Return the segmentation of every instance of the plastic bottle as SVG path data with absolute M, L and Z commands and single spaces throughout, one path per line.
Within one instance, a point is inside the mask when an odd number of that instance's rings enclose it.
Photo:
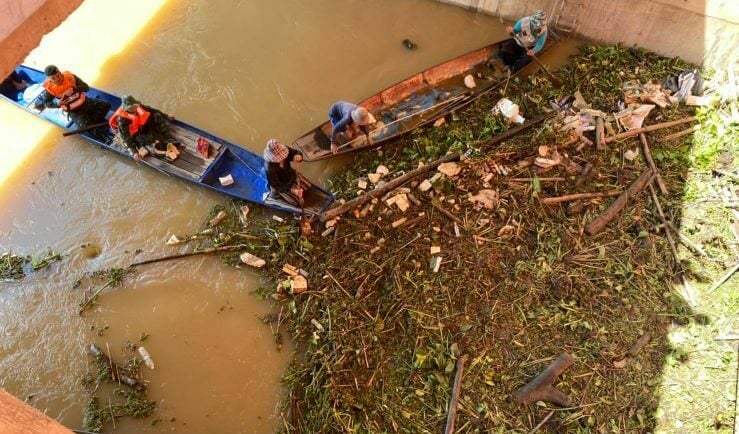
M 147 350 L 142 346 L 139 346 L 138 351 L 141 356 L 143 359 L 145 365 L 150 369 L 154 370 L 155 368 L 154 362 Z

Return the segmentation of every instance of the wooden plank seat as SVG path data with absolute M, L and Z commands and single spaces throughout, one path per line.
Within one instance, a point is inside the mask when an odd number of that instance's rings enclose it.
M 197 150 L 197 141 L 200 136 L 178 125 L 170 125 L 170 134 L 172 142 L 180 144 L 180 153 L 177 159 L 170 161 L 162 156 L 156 156 L 151 153 L 143 159 L 148 164 L 158 168 L 165 172 L 173 173 L 194 180 L 200 180 L 207 169 L 222 149 L 223 145 L 213 140 L 208 140 L 212 147 L 210 158 L 206 159 L 201 156 Z M 116 134 L 111 143 L 110 146 L 120 151 L 128 153 L 128 149 L 123 142 L 119 134 Z

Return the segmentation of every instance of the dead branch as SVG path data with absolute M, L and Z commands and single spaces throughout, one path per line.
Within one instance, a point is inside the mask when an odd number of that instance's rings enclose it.
M 651 335 L 648 333 L 643 334 L 630 348 L 627 353 L 628 356 L 633 358 L 639 354 L 643 348 L 643 347 L 647 345 L 651 339 Z
M 131 264 L 131 268 L 132 267 L 154 263 L 182 258 L 199 255 L 232 251 L 246 248 L 246 245 L 238 245 L 234 246 L 227 246 L 215 248 L 211 248 L 180 254 L 166 256 L 158 258 L 151 259 Z
M 698 118 L 695 116 L 690 116 L 673 121 L 657 124 L 641 128 L 630 130 L 626 132 L 613 136 L 605 138 L 605 144 L 613 141 L 635 136 L 639 134 L 653 131 L 666 128 L 677 125 L 694 121 Z
M 610 197 L 621 195 L 622 191 L 620 190 L 614 190 L 614 191 L 598 193 L 582 193 L 567 195 L 556 197 L 545 198 L 541 199 L 541 203 L 548 204 L 553 204 L 584 199 L 588 199 Z
M 665 136 L 660 139 L 659 138 L 659 142 L 665 142 L 684 136 L 694 132 L 698 130 L 698 126 L 697 125 L 687 129 L 679 131 L 679 132 Z
M 652 179 L 654 173 L 652 169 L 648 169 L 621 194 L 603 213 L 588 224 L 585 228 L 586 233 L 591 236 L 596 234 L 602 230 L 626 205 L 629 199 L 639 193 Z
M 138 380 L 120 372 L 123 371 L 98 347 L 93 342 L 88 349 L 90 354 L 98 358 L 101 364 L 108 365 L 111 371 L 111 380 L 121 382 L 137 390 L 143 390 L 147 387 Z
M 562 392 L 554 388 L 553 384 L 557 377 L 567 369 L 574 363 L 574 357 L 567 353 L 563 353 L 548 366 L 545 370 L 535 377 L 532 381 L 515 391 L 512 395 L 515 402 L 522 405 L 529 405 L 535 402 L 540 401 L 552 402 L 562 407 L 566 407 L 570 406 L 570 400 L 568 396 Z
M 585 166 L 583 170 L 576 180 L 575 185 L 576 186 L 578 187 L 585 183 L 585 182 L 591 175 L 593 169 L 593 165 L 592 164 L 588 162 Z
M 447 155 L 440 159 L 425 165 L 420 168 L 414 170 L 394 179 L 386 184 L 352 200 L 349 201 L 342 205 L 329 210 L 321 215 L 320 219 L 323 223 L 356 208 L 373 199 L 381 197 L 386 193 L 394 189 L 399 187 L 414 178 L 437 168 L 440 164 L 459 160 L 461 155 L 458 153 L 453 153 Z
M 545 177 L 543 178 L 512 178 L 507 180 L 507 182 L 531 182 L 535 180 L 537 180 L 541 182 L 562 182 L 568 180 L 564 177 Z
M 739 270 L 739 262 L 737 262 L 722 278 L 713 285 L 711 287 L 707 292 L 707 293 L 711 293 L 717 289 L 724 283 L 738 270 Z
M 670 194 L 653 160 L 648 143 L 648 142 L 644 133 L 640 133 L 639 136 L 642 144 L 645 157 L 649 165 L 656 174 L 656 180 L 662 195 L 666 197 Z
M 461 226 L 464 226 L 462 221 L 452 213 L 444 208 L 434 200 L 429 201 L 433 207 L 441 213 L 452 221 L 456 223 Z
M 462 355 L 457 361 L 456 366 L 456 370 L 454 382 L 452 390 L 452 396 L 450 401 L 446 426 L 445 430 L 445 434 L 453 434 L 455 431 L 455 424 L 457 408 L 461 386 L 461 382 L 464 368 L 464 364 L 466 359 L 466 355 Z
M 649 188 L 651 196 L 656 208 L 660 219 L 665 226 L 665 233 L 672 252 L 675 259 L 679 264 L 678 254 L 675 242 L 667 226 L 667 220 L 662 209 L 661 205 L 652 185 L 650 183 Z
M 488 147 L 496 144 L 506 140 L 532 127 L 557 114 L 560 110 L 554 110 L 554 111 L 541 115 L 522 125 L 513 128 L 490 139 L 489 141 L 479 144 L 479 146 Z

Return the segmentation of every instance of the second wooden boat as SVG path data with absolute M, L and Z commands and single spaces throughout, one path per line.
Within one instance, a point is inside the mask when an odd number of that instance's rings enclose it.
M 333 155 L 330 149 L 331 125 L 328 121 L 294 141 L 293 146 L 302 152 L 306 161 L 314 161 L 336 156 L 380 147 L 387 142 L 435 120 L 474 101 L 484 94 L 502 86 L 509 77 L 502 61 L 499 56 L 500 47 L 512 39 L 507 39 L 468 53 L 418 73 L 359 103 L 370 111 L 378 121 L 370 132 L 373 142 L 371 146 L 363 135 L 353 140 L 338 140 L 339 152 Z M 554 45 L 554 40 L 550 38 L 542 51 L 546 51 Z M 466 76 L 471 76 L 475 87 L 469 87 L 465 82 Z M 511 75 L 520 74 L 533 64 Z

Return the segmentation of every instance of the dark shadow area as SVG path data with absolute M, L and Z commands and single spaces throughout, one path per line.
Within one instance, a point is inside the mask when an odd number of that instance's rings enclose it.
M 736 359 L 731 346 L 713 342 L 717 329 L 726 326 L 737 300 L 728 287 L 714 297 L 718 304 L 733 304 L 728 311 L 718 309 L 704 289 L 731 263 L 735 249 L 728 243 L 701 241 L 705 257 L 688 250 L 689 240 L 676 245 L 676 257 L 666 237 L 682 240 L 686 222 L 695 221 L 696 199 L 696 171 L 707 174 L 706 182 L 732 183 L 730 176 L 716 179 L 695 161 L 705 159 L 714 168 L 731 147 L 701 153 L 690 134 L 672 140 L 669 136 L 692 126 L 698 108 L 680 103 L 653 107 L 643 121 L 644 127 L 682 119 L 686 121 L 645 133 L 646 147 L 638 136 L 621 135 L 630 120 L 612 115 L 650 102 L 648 93 L 630 94 L 624 83 L 660 84 L 692 66 L 681 60 L 622 46 L 586 46 L 555 73 L 564 85 L 555 87 L 542 71 L 511 81 L 505 95 L 501 89 L 446 117 L 445 125 L 417 131 L 376 153 L 366 154 L 333 180 L 332 189 L 347 200 L 356 196 L 358 181 L 365 180 L 382 164 L 390 169 L 389 179 L 451 152 L 471 151 L 473 155 L 459 165 L 458 174 L 430 177 L 431 189 L 419 189 L 423 177 L 381 197 L 384 203 L 368 204 L 338 222 L 333 236 L 316 241 L 310 262 L 288 252 L 282 260 L 322 277 L 315 292 L 292 297 L 277 290 L 276 296 L 295 304 L 295 314 L 286 319 L 298 342 L 309 342 L 304 358 L 287 377 L 293 392 L 287 418 L 297 432 L 341 431 L 392 432 L 443 432 L 458 362 L 466 358 L 457 413 L 457 432 L 680 432 L 730 432 L 735 403 L 723 395 L 723 384 L 732 385 Z M 571 399 L 565 410 L 551 404 L 520 406 L 511 401 L 511 393 L 527 383 L 563 352 L 576 360 L 553 384 Z M 528 120 L 552 109 L 551 103 L 576 95 L 574 104 L 560 117 L 493 146 L 487 144 L 509 127 L 491 112 L 504 95 L 517 104 Z M 625 197 L 626 205 L 601 229 L 588 234 L 584 229 L 608 213 L 608 208 L 650 168 L 647 153 L 652 157 L 667 194 L 662 194 L 655 179 Z M 700 232 L 731 217 L 726 206 L 714 214 L 703 215 Z M 693 403 L 694 382 L 702 382 L 713 401 L 704 406 Z M 548 204 L 547 200 L 575 194 L 613 193 L 607 196 Z M 597 146 L 594 117 L 605 117 L 607 142 Z M 583 138 L 570 136 L 565 125 L 574 122 L 584 127 Z

